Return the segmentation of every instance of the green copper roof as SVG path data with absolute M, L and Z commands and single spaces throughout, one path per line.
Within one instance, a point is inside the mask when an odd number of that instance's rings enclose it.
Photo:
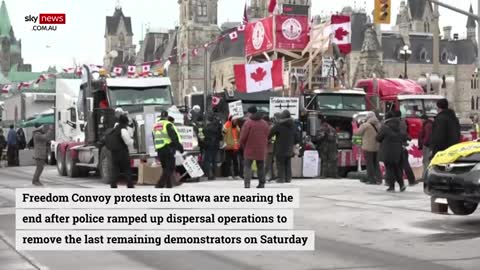
M 6 6 L 5 1 L 2 1 L 2 3 L 0 7 L 0 36 L 9 36 L 10 34 L 11 28 L 12 28 L 8 13 Z
M 43 73 L 39 72 L 27 72 L 15 71 L 11 71 L 8 76 L 8 79 L 12 82 L 22 82 L 34 80 L 38 79 L 38 77 Z

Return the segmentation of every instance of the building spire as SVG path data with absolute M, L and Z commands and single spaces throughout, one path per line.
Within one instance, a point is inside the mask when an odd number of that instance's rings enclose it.
M 11 30 L 12 28 L 5 2 L 6 1 L 2 0 L 2 2 L 0 8 L 0 36 L 10 36 Z
M 121 5 L 120 0 L 116 0 L 116 7 L 115 5 L 116 9 L 121 9 Z
M 475 19 L 471 17 L 468 17 L 466 27 L 468 28 L 466 29 L 472 28 L 476 28 L 476 26 Z M 471 3 L 470 5 L 469 12 L 473 14 L 473 8 Z

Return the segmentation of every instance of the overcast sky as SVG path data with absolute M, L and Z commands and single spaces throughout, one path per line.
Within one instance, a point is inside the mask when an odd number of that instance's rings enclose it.
M 5 0 L 16 37 L 22 39 L 23 57 L 26 63 L 31 63 L 35 72 L 45 70 L 50 65 L 56 65 L 58 69 L 73 66 L 74 60 L 79 64 L 102 64 L 105 47 L 104 35 L 105 29 L 105 16 L 112 16 L 117 0 L 111 0 Z M 142 39 L 142 25 L 149 24 L 153 27 L 173 28 L 178 22 L 179 10 L 177 0 L 120 0 L 124 14 L 132 18 L 134 40 L 138 47 L 138 40 Z M 59 25 L 57 32 L 40 32 L 32 31 L 33 24 L 24 20 L 25 16 L 30 15 L 38 16 L 39 13 L 66 13 L 66 25 Z M 345 6 L 366 6 L 370 14 L 373 7 L 374 0 L 339 0 L 333 1 L 313 0 L 312 14 L 321 14 L 326 15 L 340 10 Z M 245 0 L 219 0 L 219 23 L 230 21 L 241 21 Z M 459 33 L 461 38 L 466 35 L 466 17 L 440 8 L 441 18 L 441 27 L 448 25 L 453 25 L 453 33 Z M 396 13 L 400 4 L 400 0 L 392 0 L 392 25 L 383 27 L 389 29 L 395 22 Z M 455 7 L 467 10 L 472 0 L 455 0 Z M 473 3 L 476 11 L 476 3 Z M 447 3 L 452 1 L 443 0 Z

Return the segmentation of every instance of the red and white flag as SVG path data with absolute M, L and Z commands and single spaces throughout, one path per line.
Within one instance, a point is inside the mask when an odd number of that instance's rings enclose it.
M 75 68 L 65 68 L 63 69 L 64 73 L 74 73 L 75 72 Z
M 237 30 L 239 32 L 244 32 L 245 30 L 245 25 L 243 24 L 239 26 L 238 25 Z
M 30 87 L 32 83 L 30 82 L 21 82 L 20 84 L 19 82 L 18 89 L 19 90 L 23 89 L 21 88 L 26 88 Z
M 244 64 L 234 65 L 234 69 L 236 85 L 237 91 L 249 93 L 258 92 L 269 90 L 274 88 L 283 86 L 283 63 L 282 59 L 278 59 L 273 61 L 255 64 Z
M 8 94 L 11 88 L 11 85 L 9 84 L 5 84 L 7 85 L 3 85 L 2 89 L 2 93 L 4 94 Z
M 150 65 L 146 64 L 148 65 L 142 65 L 142 75 L 145 76 L 149 75 L 150 71 Z
M 214 107 L 218 106 L 221 100 L 220 98 L 216 96 L 212 96 L 212 107 Z
M 75 73 L 77 76 L 81 76 L 82 74 L 82 67 L 76 67 L 75 69 Z
M 230 40 L 232 41 L 236 41 L 238 39 L 238 35 L 237 31 L 234 31 L 230 33 L 229 36 Z
M 116 74 L 114 75 L 120 76 L 122 74 L 123 70 L 123 68 L 121 67 L 114 67 L 113 72 Z
M 185 53 L 184 51 L 181 55 L 181 58 L 184 59 L 187 55 L 186 51 Z
M 129 67 L 128 65 L 127 73 L 130 77 L 131 76 L 135 75 L 136 70 L 136 66 L 130 65 Z
M 351 53 L 351 21 L 350 16 L 336 15 L 332 15 L 331 20 L 332 42 L 337 45 L 341 53 L 345 55 Z
M 194 57 L 198 55 L 199 53 L 198 48 L 196 48 L 192 50 L 192 56 L 194 56 Z
M 248 17 L 247 7 L 247 3 L 245 3 L 244 10 L 243 18 L 242 23 L 244 25 L 245 25 L 249 22 Z
M 38 79 L 37 79 L 35 83 L 38 84 L 41 82 L 45 81 L 46 79 L 47 81 L 48 75 L 44 74 L 43 74 L 41 75 L 40 75 Z
M 268 8 L 269 13 L 273 13 L 276 10 L 277 6 L 277 0 L 270 0 Z

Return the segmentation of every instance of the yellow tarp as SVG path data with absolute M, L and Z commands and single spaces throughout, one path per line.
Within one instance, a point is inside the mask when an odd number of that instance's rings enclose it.
M 457 159 L 468 156 L 475 153 L 480 153 L 480 142 L 471 141 L 473 142 L 466 142 L 454 145 L 444 151 L 438 152 L 432 160 L 430 166 L 438 165 L 443 164 L 448 164 L 456 161 Z

